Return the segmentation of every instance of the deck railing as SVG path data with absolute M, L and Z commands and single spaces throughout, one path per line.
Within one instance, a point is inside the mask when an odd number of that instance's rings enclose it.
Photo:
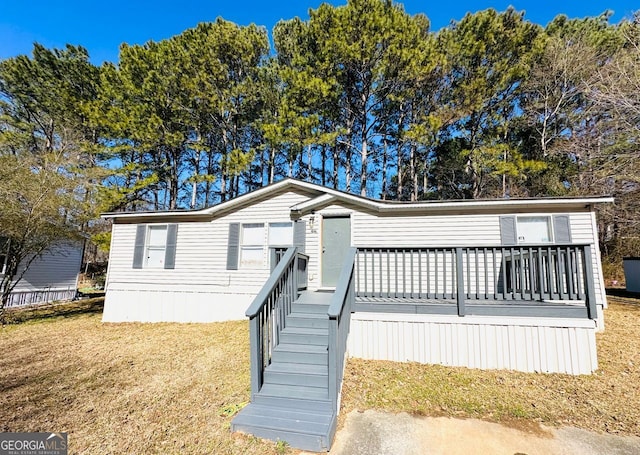
M 586 244 L 558 245 L 412 248 L 358 248 L 356 260 L 356 296 L 372 301 L 386 299 L 449 301 L 457 304 L 457 315 L 466 315 L 465 305 L 486 302 L 535 302 L 584 304 L 589 318 L 596 318 L 591 246 Z
M 279 344 L 280 334 L 285 325 L 285 317 L 290 313 L 293 302 L 297 299 L 299 289 L 306 288 L 308 256 L 298 252 L 296 247 L 289 247 L 282 256 L 265 284 L 245 314 L 250 320 L 251 384 L 252 395 L 258 393 L 263 384 L 264 376 L 264 371 L 271 362 L 272 350 Z
M 336 413 L 340 406 L 340 394 L 344 370 L 347 340 L 350 328 L 352 306 L 355 299 L 355 266 L 356 248 L 350 248 L 346 255 L 328 311 L 329 321 L 328 344 L 328 355 L 329 369 L 328 374 L 329 398 L 333 405 Z

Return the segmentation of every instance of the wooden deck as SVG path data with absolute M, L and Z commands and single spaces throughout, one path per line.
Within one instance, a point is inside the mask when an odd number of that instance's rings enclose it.
M 479 299 L 477 300 L 465 300 L 465 314 L 470 315 L 496 316 L 551 317 L 588 318 L 588 312 L 584 301 L 577 301 L 521 300 Z M 357 296 L 354 305 L 354 311 L 360 312 L 423 314 L 433 314 L 454 315 L 458 314 L 457 299 L 445 299 L 399 297 L 367 297 Z

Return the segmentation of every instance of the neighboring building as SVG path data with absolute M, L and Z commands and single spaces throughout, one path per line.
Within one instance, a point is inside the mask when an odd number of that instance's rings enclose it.
M 75 298 L 77 293 L 78 274 L 80 270 L 82 258 L 82 243 L 68 243 L 50 249 L 32 262 L 12 292 L 7 307 L 15 307 Z M 1 273 L 4 273 L 6 265 L 6 256 L 0 255 Z M 20 276 L 24 268 L 24 261 L 19 267 L 16 277 Z
M 630 292 L 640 293 L 640 257 L 627 257 L 623 259 L 623 264 L 625 276 L 626 290 Z
M 326 450 L 334 434 L 344 356 L 472 367 L 587 374 L 597 369 L 595 332 L 602 329 L 606 298 L 599 250 L 594 204 L 612 202 L 611 197 L 397 202 L 373 200 L 297 180 L 288 179 L 212 207 L 195 211 L 120 213 L 106 214 L 114 222 L 106 287 L 104 322 L 143 321 L 206 322 L 250 318 L 252 353 L 252 404 L 235 418 L 231 428 L 264 437 L 285 439 L 296 448 Z M 313 422 L 311 434 L 301 422 Z

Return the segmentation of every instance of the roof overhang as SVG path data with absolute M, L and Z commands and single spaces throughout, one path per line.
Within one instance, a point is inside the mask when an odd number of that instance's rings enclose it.
M 208 208 L 199 210 L 148 212 L 115 212 L 102 214 L 102 218 L 115 220 L 121 219 L 127 222 L 200 221 L 210 220 L 216 216 L 285 191 L 294 190 L 309 195 L 309 200 L 291 207 L 291 214 L 295 219 L 335 203 L 344 203 L 383 215 L 403 214 L 426 215 L 440 213 L 497 212 L 514 211 L 581 210 L 590 209 L 594 204 L 613 203 L 615 198 L 609 196 L 597 197 L 508 199 L 405 202 L 375 200 L 310 183 L 292 179 L 286 179 Z

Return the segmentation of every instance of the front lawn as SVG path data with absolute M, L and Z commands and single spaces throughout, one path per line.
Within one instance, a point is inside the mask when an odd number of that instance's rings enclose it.
M 229 424 L 235 409 L 249 398 L 248 339 L 247 322 L 201 324 L 101 324 L 101 301 L 82 301 L 36 312 L 34 321 L 0 328 L 0 431 L 48 431 L 69 433 L 70 453 L 115 454 L 188 453 L 241 453 L 254 454 L 277 453 L 275 444 L 250 437 L 230 434 Z
M 101 301 L 93 299 L 28 313 L 29 320 L 0 328 L 0 431 L 48 431 L 69 433 L 70 453 L 121 454 L 160 453 L 239 453 L 258 454 L 286 452 L 286 447 L 247 436 L 230 434 L 229 425 L 235 411 L 249 399 L 248 325 L 245 321 L 207 324 L 101 324 Z M 350 359 L 345 376 L 342 418 L 353 409 L 373 409 L 429 415 L 480 418 L 531 429 L 539 423 L 550 425 L 570 425 L 602 432 L 640 435 L 640 303 L 636 300 L 613 297 L 606 313 L 606 332 L 597 335 L 600 368 L 595 375 L 581 377 L 478 370 Z M 13 320 L 25 320 L 25 313 L 13 313 Z
M 640 436 L 640 309 L 640 300 L 609 296 L 610 307 L 605 311 L 605 331 L 597 334 L 597 343 L 599 367 L 598 372 L 588 376 L 575 376 L 559 374 L 531 374 L 500 370 L 491 371 L 402 363 L 350 359 L 345 373 L 343 411 L 374 409 L 436 416 L 471 417 L 527 428 L 538 423 L 553 426 L 567 425 L 600 432 Z

